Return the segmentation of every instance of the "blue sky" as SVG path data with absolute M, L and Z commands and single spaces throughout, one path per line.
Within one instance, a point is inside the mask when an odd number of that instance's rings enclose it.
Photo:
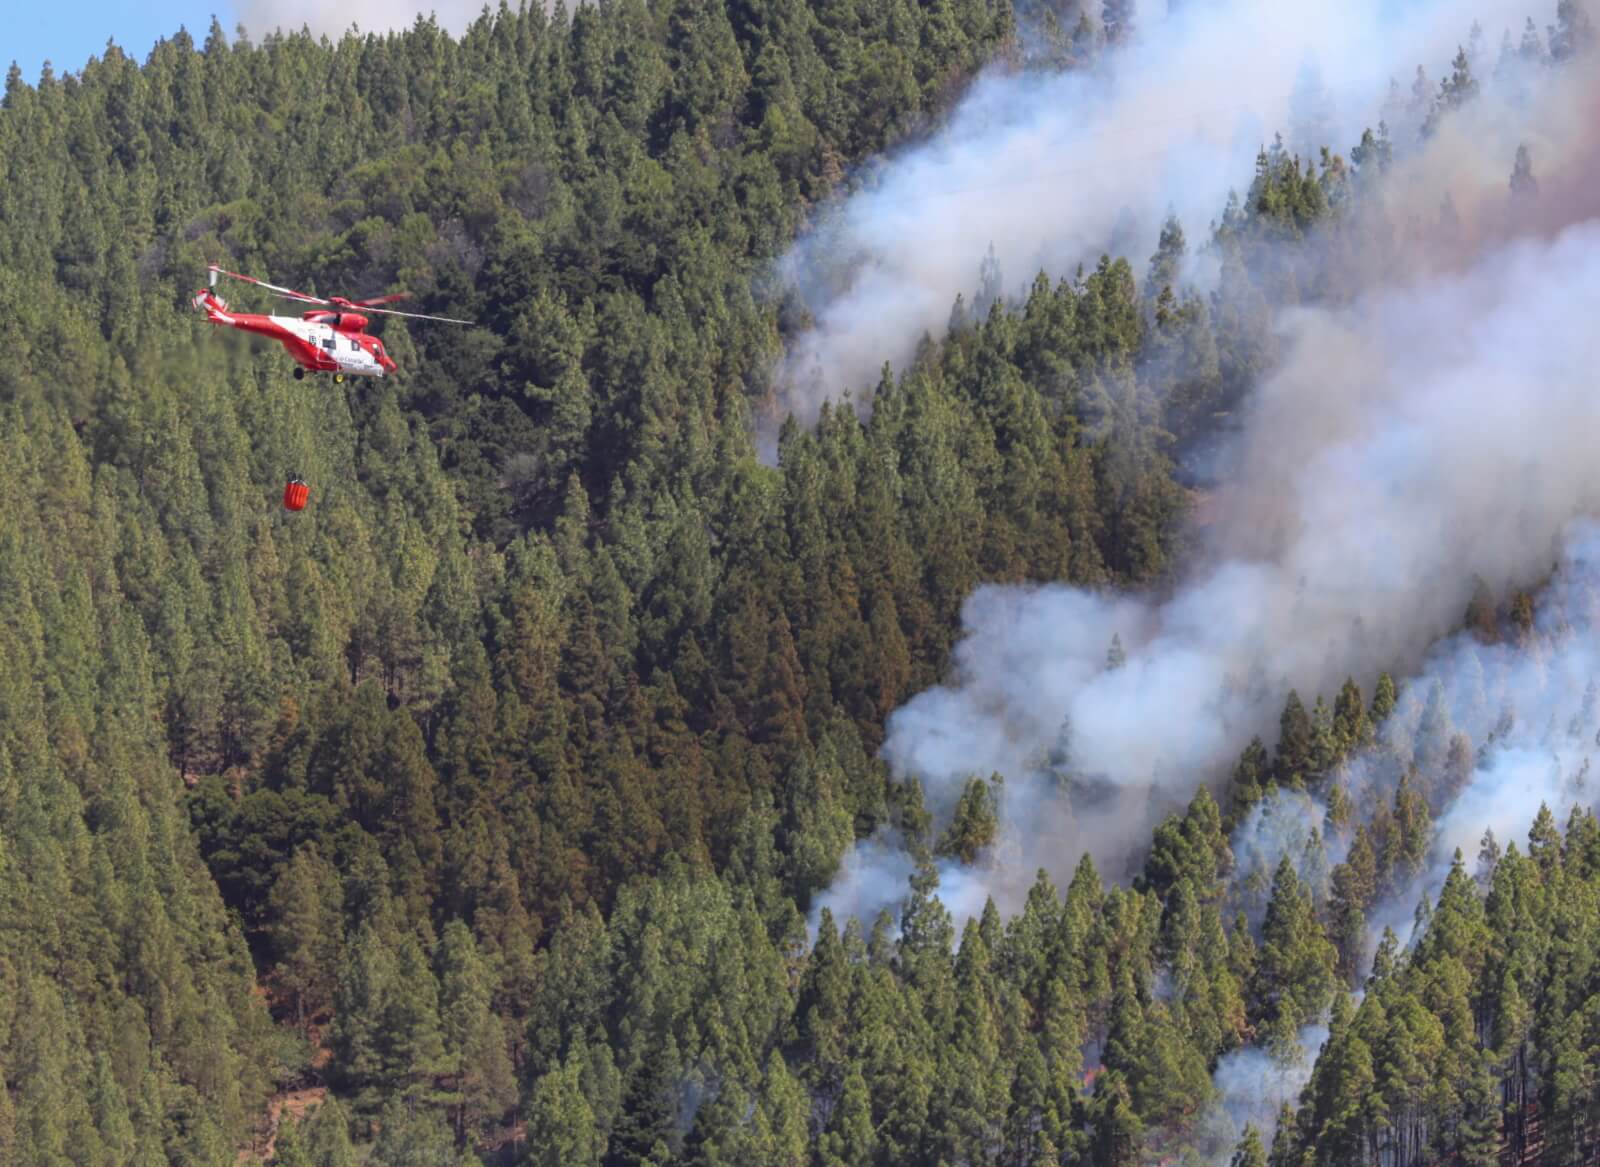
M 80 70 L 90 56 L 102 56 L 108 39 L 113 39 L 126 53 L 142 62 L 158 39 L 170 37 L 183 25 L 198 42 L 203 42 L 214 12 L 231 38 L 238 17 L 230 0 L 97 0 L 49 1 L 17 6 L 28 11 L 7 22 L 0 34 L 0 69 L 8 68 L 13 59 L 20 67 L 25 80 L 36 85 L 43 62 L 49 58 L 57 74 Z
M 409 27 L 419 12 L 433 12 L 443 28 L 456 36 L 481 12 L 486 0 L 127 0 L 36 0 L 25 18 L 14 21 L 14 28 L 0 23 L 0 71 L 16 61 L 28 83 L 36 85 L 43 62 L 49 58 L 56 73 L 80 71 L 90 56 L 102 56 L 108 37 L 142 63 L 158 39 L 171 37 L 182 25 L 198 43 L 203 43 L 214 12 L 231 41 L 241 20 L 255 39 L 274 28 L 297 29 L 307 25 L 312 32 L 337 38 L 354 23 L 364 31 Z M 488 0 L 491 10 L 499 0 Z

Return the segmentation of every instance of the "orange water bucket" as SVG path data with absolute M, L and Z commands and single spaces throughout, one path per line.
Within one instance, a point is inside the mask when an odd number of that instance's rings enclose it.
M 292 511 L 302 511 L 306 505 L 309 497 L 309 487 L 303 480 L 293 479 L 286 484 L 283 497 L 283 505 L 285 509 Z

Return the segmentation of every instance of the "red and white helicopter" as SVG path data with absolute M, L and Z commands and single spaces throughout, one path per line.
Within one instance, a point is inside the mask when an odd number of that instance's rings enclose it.
M 377 306 L 409 298 L 409 292 L 353 301 L 342 297 L 320 298 L 226 270 L 209 264 L 210 285 L 194 294 L 193 307 L 204 312 L 209 323 L 229 326 L 280 341 L 297 363 L 292 375 L 298 380 L 308 373 L 331 373 L 334 383 L 343 383 L 347 375 L 381 377 L 397 368 L 378 338 L 366 334 L 369 317 L 353 310 L 457 324 L 472 324 L 468 321 L 393 310 Z M 300 317 L 236 313 L 214 293 L 219 275 L 261 287 L 281 298 L 325 307 L 304 312 Z
M 331 373 L 334 383 L 343 383 L 347 375 L 381 377 L 397 368 L 386 352 L 381 340 L 366 333 L 368 317 L 354 310 L 465 325 L 471 321 L 385 309 L 378 306 L 408 298 L 408 292 L 355 301 L 340 297 L 320 298 L 226 270 L 209 264 L 210 284 L 193 295 L 193 305 L 211 324 L 224 325 L 279 341 L 297 363 L 292 373 L 297 381 L 308 373 Z M 282 298 L 323 307 L 304 312 L 299 318 L 235 312 L 214 293 L 219 274 L 260 287 Z M 291 475 L 284 491 L 283 506 L 292 512 L 305 509 L 310 491 L 302 477 Z

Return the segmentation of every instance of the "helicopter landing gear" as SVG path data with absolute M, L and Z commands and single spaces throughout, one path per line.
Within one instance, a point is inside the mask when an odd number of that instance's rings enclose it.
M 293 376 L 295 380 L 299 381 L 304 379 L 305 375 L 305 368 L 298 366 L 296 366 L 293 371 Z

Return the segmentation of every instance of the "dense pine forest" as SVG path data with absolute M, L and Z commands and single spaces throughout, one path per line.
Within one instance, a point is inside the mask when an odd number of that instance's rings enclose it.
M 780 428 L 779 355 L 809 320 L 772 263 L 873 157 L 926 135 L 981 69 L 1088 68 L 1127 34 L 1130 11 L 992 0 L 615 0 L 487 12 L 457 41 L 428 21 L 382 36 L 176 34 L 139 63 L 113 48 L 77 72 L 6 79 L 0 140 L 0 683 L 0 1163 L 55 1165 L 784 1165 L 1240 1163 L 1491 1163 L 1508 1146 L 1550 1165 L 1592 1161 L 1600 1134 L 1600 823 L 1582 812 L 1458 863 L 1408 943 L 1364 944 L 1385 900 L 1408 892 L 1485 728 L 1440 736 L 1441 703 L 1381 675 L 1285 707 L 1279 733 L 1168 818 L 1125 873 L 1082 862 L 1065 888 L 1041 874 L 1022 912 L 958 922 L 938 899 L 933 860 L 976 857 L 1002 829 L 981 779 L 946 824 L 878 757 L 889 713 L 947 673 L 966 597 L 985 581 L 1160 588 L 1191 540 L 1189 453 L 1209 448 L 1276 353 L 1274 308 L 1350 296 L 1354 273 L 1394 263 L 1377 176 L 1478 88 L 1465 54 L 1395 122 L 1309 162 L 1271 143 L 1201 240 L 1170 220 L 1154 254 L 1103 258 L 1013 296 L 976 252 L 971 292 L 913 360 L 807 427 L 781 423 L 775 466 L 759 457 L 761 427 Z M 399 374 L 374 382 L 294 381 L 281 349 L 206 327 L 187 308 L 212 261 L 326 295 L 413 289 L 419 310 L 473 319 L 474 327 L 381 325 Z M 1306 1027 L 1323 1024 L 1327 1043 L 1270 1137 L 1216 1133 L 1214 1071 L 1228 1055 L 1256 1047 L 1291 1065 Z M 852 844 L 890 828 L 919 865 L 898 914 L 864 922 L 812 911 Z M 1262 868 L 1234 855 L 1232 832 L 1311 793 L 1330 807 L 1306 852 Z M 1543 642 L 1534 595 L 1484 596 L 1466 616 L 1485 652 Z M 1567 0 L 1518 52 L 1555 71 L 1589 51 L 1588 20 Z M 1204 250 L 1221 274 L 1204 293 L 1176 279 L 1183 257 Z M 1349 773 L 1397 772 L 1376 804 L 1354 801 Z M 276 499 L 292 471 L 312 483 L 311 506 L 292 515 Z

